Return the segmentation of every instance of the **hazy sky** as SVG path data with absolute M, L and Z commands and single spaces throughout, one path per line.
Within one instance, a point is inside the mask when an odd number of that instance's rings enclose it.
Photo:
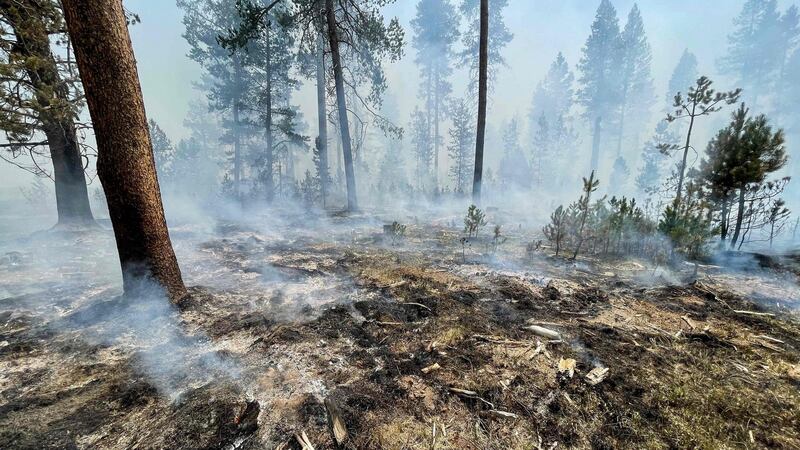
M 490 124 L 497 125 L 516 115 L 522 117 L 526 114 L 535 85 L 542 77 L 558 51 L 562 51 L 571 65 L 575 66 L 589 31 L 599 0 L 510 0 L 504 18 L 515 38 L 503 52 L 509 67 L 500 70 L 489 113 Z M 200 67 L 186 57 L 188 47 L 183 38 L 182 12 L 172 0 L 125 0 L 126 7 L 140 15 L 142 22 L 130 28 L 148 115 L 156 120 L 174 141 L 186 136 L 182 123 L 191 99 L 201 96 L 191 85 L 201 74 Z M 732 19 L 740 10 L 744 0 L 643 0 L 639 4 L 653 51 L 653 71 L 659 100 L 665 96 L 666 83 L 684 48 L 688 48 L 698 56 L 701 73 L 712 75 L 720 88 L 733 87 L 717 76 L 715 60 L 725 52 L 727 35 L 732 28 Z M 404 60 L 387 67 L 389 91 L 397 100 L 401 116 L 406 118 L 416 103 L 417 80 L 409 23 L 415 12 L 416 0 L 399 0 L 386 9 L 386 16 L 397 16 L 406 30 L 407 45 Z M 0 168 L 0 187 L 7 188 L 29 184 L 30 177 L 4 164 Z M 295 96 L 304 111 L 306 118 L 314 117 L 314 92 L 311 84 L 305 84 Z M 621 27 L 634 1 L 630 0 L 612 0 L 618 11 Z M 460 71 L 454 78 L 454 95 L 465 95 L 466 75 Z M 661 111 L 663 104 L 654 105 L 653 111 Z M 792 2 L 785 0 L 780 2 L 783 9 Z

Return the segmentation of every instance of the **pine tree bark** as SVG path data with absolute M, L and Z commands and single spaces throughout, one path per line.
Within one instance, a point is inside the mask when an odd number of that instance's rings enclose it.
M 439 154 L 440 114 L 440 94 L 439 90 L 440 82 L 440 77 L 437 67 L 437 71 L 434 82 L 434 113 L 433 117 L 434 123 L 434 186 L 438 194 L 439 191 Z
M 70 119 L 63 119 L 55 122 L 48 120 L 43 121 L 43 126 L 47 139 L 52 161 L 59 226 L 86 225 L 94 225 L 94 219 L 90 207 L 82 157 L 74 124 Z
M 681 163 L 679 170 L 679 179 L 677 189 L 676 197 L 674 202 L 677 208 L 680 204 L 682 200 L 683 187 L 687 165 L 688 155 L 694 123 L 697 105 L 694 101 L 690 115 L 690 120 Z
M 324 28 L 320 25 L 320 31 L 317 37 L 316 48 L 316 82 L 317 100 L 318 126 L 319 146 L 318 144 L 320 171 L 320 184 L 323 209 L 326 205 L 329 179 L 328 169 L 328 146 L 327 123 L 326 86 L 325 77 L 324 54 L 324 38 L 322 30 Z
M 481 199 L 483 166 L 484 146 L 486 122 L 487 99 L 488 87 L 488 44 L 489 22 L 489 9 L 488 0 L 481 0 L 480 9 L 479 63 L 478 102 L 478 110 L 476 144 L 475 161 L 473 181 L 473 203 L 479 206 Z
M 234 56 L 234 85 L 236 91 L 234 95 L 232 107 L 233 123 L 234 128 L 233 132 L 234 146 L 234 182 L 235 198 L 240 201 L 242 200 L 241 187 L 241 177 L 242 173 L 240 135 L 240 109 L 241 75 L 241 65 L 237 56 Z
M 740 190 L 738 202 L 738 208 L 735 226 L 733 235 L 731 240 L 730 247 L 732 249 L 734 249 L 739 238 L 743 221 L 745 206 L 745 200 L 746 188 L 742 187 Z
M 15 41 L 11 50 L 15 57 L 35 59 L 36 64 L 26 64 L 26 74 L 31 85 L 35 91 L 36 100 L 39 106 L 38 116 L 42 130 L 46 136 L 52 162 L 58 217 L 58 225 L 86 225 L 94 223 L 89 201 L 82 157 L 71 109 L 68 89 L 61 79 L 52 53 L 47 29 L 43 21 L 44 12 L 38 2 L 27 0 L 15 1 L 1 0 L 0 10 L 13 30 Z
M 599 163 L 600 148 L 602 117 L 597 116 L 594 122 L 592 132 L 592 149 L 590 169 L 593 171 L 597 172 Z
M 265 185 L 267 201 L 272 201 L 274 197 L 274 180 L 273 175 L 274 153 L 274 136 L 272 130 L 273 126 L 272 105 L 272 67 L 270 41 L 270 31 L 269 26 L 265 29 L 266 39 L 266 46 L 265 59 L 267 83 L 266 92 L 266 152 Z
M 98 154 L 97 172 L 106 194 L 110 216 L 113 225 L 123 276 L 123 286 L 126 294 L 135 294 L 151 280 L 162 286 L 170 298 L 176 301 L 187 295 L 167 229 L 156 172 L 152 148 L 135 60 L 121 0 L 62 0 L 66 21 L 74 49 L 96 137 Z
M 339 123 L 342 145 L 347 192 L 347 211 L 356 211 L 358 206 L 353 162 L 352 145 L 349 128 L 342 66 L 340 53 L 336 19 L 333 0 L 325 0 L 329 44 L 331 51 L 332 57 Z

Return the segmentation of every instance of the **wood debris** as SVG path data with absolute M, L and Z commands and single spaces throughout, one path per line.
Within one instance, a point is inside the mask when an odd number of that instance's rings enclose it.
M 609 372 L 609 369 L 605 367 L 594 367 L 585 377 L 588 383 L 593 386 L 598 384 L 604 380 L 607 376 Z
M 576 360 L 571 358 L 565 359 L 561 358 L 558 363 L 557 367 L 558 373 L 567 378 L 571 378 L 574 374 L 575 369 L 576 365 Z
M 689 315 L 685 315 L 680 318 L 691 328 L 689 329 L 693 330 L 696 328 L 696 324 L 687 316 Z
M 495 416 L 503 418 L 510 418 L 515 419 L 520 417 L 517 414 L 501 410 L 494 409 L 490 409 L 488 413 Z
M 427 306 L 420 303 L 412 302 L 401 302 L 398 304 L 405 305 L 416 306 L 424 309 L 430 312 L 432 312 L 431 308 L 430 308 Z
M 441 367 L 438 363 L 434 363 L 434 364 L 428 366 L 420 370 L 425 374 L 427 374 L 434 371 L 441 369 Z
M 300 445 L 302 450 L 316 450 L 304 430 L 299 433 L 301 434 L 295 434 L 295 438 Z
M 342 444 L 347 439 L 348 435 L 347 429 L 340 410 L 336 404 L 329 398 L 325 398 L 324 402 L 328 415 L 328 420 L 330 428 L 332 431 L 335 439 L 338 444 Z
M 785 342 L 779 339 L 766 335 L 756 335 L 755 338 L 767 340 L 776 343 L 781 344 L 785 344 Z
M 768 317 L 773 317 L 776 315 L 772 313 L 759 312 L 744 310 L 733 310 L 734 313 L 742 314 L 747 315 L 761 316 Z
M 559 333 L 553 330 L 536 325 L 530 325 L 521 328 L 527 331 L 530 331 L 537 335 L 549 339 L 558 340 L 562 339 Z
M 478 335 L 477 334 L 472 337 L 478 340 L 490 343 L 502 345 L 519 346 L 530 346 L 530 342 L 526 341 L 522 341 L 506 339 L 492 336 Z

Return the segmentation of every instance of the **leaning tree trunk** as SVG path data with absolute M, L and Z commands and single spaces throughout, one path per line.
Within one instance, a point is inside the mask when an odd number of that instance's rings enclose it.
M 325 0 L 329 45 L 331 50 L 334 73 L 334 77 L 337 100 L 337 106 L 343 152 L 344 164 L 347 192 L 347 211 L 354 211 L 358 208 L 352 152 L 352 145 L 349 128 L 343 76 L 337 31 L 337 27 L 333 0 Z
M 151 279 L 161 285 L 172 300 L 179 300 L 187 295 L 167 229 L 157 177 L 149 132 L 135 60 L 121 0 L 63 0 L 63 7 L 95 132 L 98 152 L 97 172 L 106 194 L 110 216 L 113 225 L 123 276 L 123 284 L 126 294 L 134 293 Z
M 69 90 L 61 79 L 51 49 L 46 25 L 42 22 L 44 14 L 38 2 L 26 0 L 12 2 L 1 0 L 0 9 L 15 34 L 16 41 L 12 49 L 13 56 L 26 60 L 35 61 L 35 64 L 25 64 L 26 75 L 35 92 L 37 102 L 40 108 L 38 116 L 42 130 L 46 136 L 52 162 L 58 217 L 58 225 L 93 224 L 94 220 L 90 207 L 82 157 L 69 103 Z
M 487 99 L 488 83 L 488 44 L 489 22 L 489 9 L 488 0 L 481 0 L 480 7 L 480 23 L 479 56 L 478 110 L 476 144 L 475 159 L 473 182 L 473 201 L 476 205 L 480 204 L 481 197 L 484 145 L 486 122 Z

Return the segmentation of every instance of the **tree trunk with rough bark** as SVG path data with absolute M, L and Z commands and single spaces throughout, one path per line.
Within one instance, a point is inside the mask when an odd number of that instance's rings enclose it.
M 239 96 L 241 84 L 241 65 L 238 57 L 234 56 L 234 65 L 235 93 L 232 106 L 233 124 L 234 128 L 233 132 L 234 146 L 234 182 L 235 198 L 240 201 L 242 200 L 241 187 L 241 177 L 242 173 L 240 135 L 240 98 Z
M 480 9 L 479 64 L 478 103 L 478 110 L 476 144 L 475 161 L 473 183 L 473 203 L 479 206 L 481 199 L 484 145 L 486 122 L 487 98 L 488 88 L 488 44 L 489 22 L 489 9 L 488 0 L 481 0 Z
M 347 191 L 347 211 L 354 211 L 358 209 L 357 197 L 353 161 L 352 148 L 347 111 L 345 91 L 337 30 L 337 26 L 333 0 L 325 0 L 329 45 L 331 50 L 334 73 L 334 77 L 337 100 L 338 117 L 339 121 L 343 153 L 345 174 Z
M 317 37 L 316 48 L 316 86 L 317 96 L 319 151 L 319 163 L 321 168 L 320 179 L 320 184 L 323 209 L 326 205 L 329 181 L 328 153 L 327 119 L 326 88 L 324 57 L 324 38 L 322 28 L 322 23 L 320 23 L 320 31 Z
M 47 28 L 43 21 L 44 12 L 38 2 L 27 0 L 13 1 L 1 0 L 0 7 L 16 38 L 11 52 L 23 58 L 35 58 L 36 64 L 26 64 L 26 74 L 31 85 L 35 90 L 36 101 L 40 106 L 38 117 L 47 140 L 53 167 L 53 176 L 58 216 L 58 225 L 93 225 L 94 221 L 89 201 L 82 157 L 71 109 L 69 107 L 69 93 L 67 85 L 61 80 L 51 48 Z
M 74 125 L 71 120 L 65 119 L 54 124 L 45 122 L 44 126 L 52 161 L 59 226 L 84 225 L 94 225 L 94 219 L 90 207 L 82 157 Z
M 136 294 L 153 280 L 160 285 L 174 302 L 187 295 L 171 243 L 165 219 L 136 64 L 121 0 L 62 0 L 66 21 L 74 49 L 96 137 L 98 154 L 97 172 L 105 191 L 119 255 L 126 294 Z
M 266 131 L 265 180 L 264 178 L 267 201 L 272 201 L 274 197 L 274 180 L 273 175 L 274 153 L 274 137 L 272 129 L 273 127 L 272 104 L 272 67 L 270 41 L 270 31 L 269 26 L 265 29 L 266 39 L 266 57 L 265 59 L 267 84 L 266 93 Z
M 592 132 L 592 148 L 590 170 L 597 172 L 598 170 L 600 151 L 602 117 L 597 116 L 594 122 Z
M 745 200 L 746 188 L 741 186 L 740 190 L 738 202 L 738 208 L 735 226 L 733 235 L 731 240 L 730 247 L 732 249 L 734 249 L 738 240 L 740 234 L 743 221 L 745 206 Z

